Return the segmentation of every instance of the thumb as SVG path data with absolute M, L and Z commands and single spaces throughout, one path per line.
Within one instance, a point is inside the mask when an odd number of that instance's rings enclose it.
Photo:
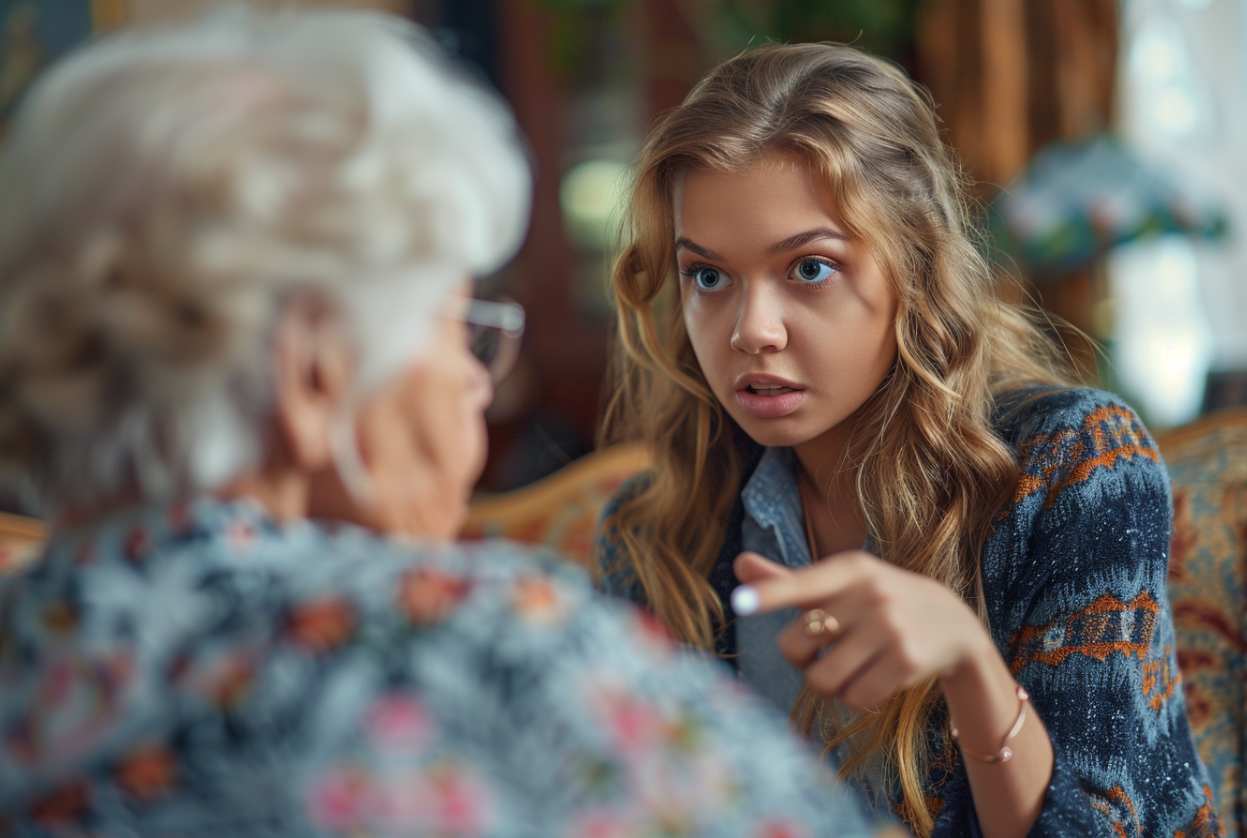
M 751 584 L 765 580 L 782 578 L 792 575 L 792 571 L 788 568 L 772 561 L 756 553 L 747 551 L 739 554 L 735 560 L 733 565 L 736 577 L 743 584 Z

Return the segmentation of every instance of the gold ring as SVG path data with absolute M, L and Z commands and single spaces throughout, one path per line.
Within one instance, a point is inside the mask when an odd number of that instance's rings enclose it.
M 804 613 L 801 619 L 806 634 L 811 637 L 825 637 L 833 640 L 840 632 L 840 624 L 838 620 L 821 609 L 813 609 Z

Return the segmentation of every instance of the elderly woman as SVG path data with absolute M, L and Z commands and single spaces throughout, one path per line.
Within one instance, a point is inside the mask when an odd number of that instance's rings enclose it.
M 470 301 L 466 277 L 495 267 L 515 249 L 524 225 L 529 175 L 508 115 L 491 97 L 446 69 L 413 28 L 383 17 L 344 12 L 263 18 L 234 13 L 184 28 L 120 35 L 84 50 L 46 76 L 24 104 L 0 161 L 0 463 L 53 520 L 47 551 L 29 571 L 0 582 L 0 833 L 96 835 L 573 835 L 860 836 L 874 833 L 851 802 L 810 776 L 809 757 L 770 713 L 713 668 L 669 647 L 637 613 L 596 601 L 579 573 L 506 544 L 453 545 L 484 451 L 482 412 L 492 393 L 486 349 L 519 330 L 519 309 Z

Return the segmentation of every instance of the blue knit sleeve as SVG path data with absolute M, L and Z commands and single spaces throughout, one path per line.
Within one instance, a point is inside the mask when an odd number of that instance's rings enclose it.
M 1019 682 L 1027 688 L 1057 752 L 1054 776 L 1031 836 L 1216 836 L 1209 780 L 1191 739 L 1177 664 L 1173 625 L 1165 587 L 1172 513 L 1168 479 L 1157 447 L 1135 413 L 1114 396 L 1093 390 L 1065 390 L 1038 399 L 1016 429 L 1022 469 L 1014 503 L 1001 520 L 984 553 L 984 585 L 994 639 Z

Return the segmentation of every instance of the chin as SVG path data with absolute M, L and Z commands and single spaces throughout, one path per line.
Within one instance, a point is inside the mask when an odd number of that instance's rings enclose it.
M 769 447 L 793 447 L 809 441 L 819 434 L 802 427 L 799 423 L 787 418 L 761 420 L 748 415 L 732 417 L 745 433 L 758 444 Z
M 450 542 L 458 540 L 468 518 L 468 505 L 466 502 L 458 505 L 456 509 L 450 511 L 446 516 L 446 524 L 444 529 L 433 536 L 434 540 Z

